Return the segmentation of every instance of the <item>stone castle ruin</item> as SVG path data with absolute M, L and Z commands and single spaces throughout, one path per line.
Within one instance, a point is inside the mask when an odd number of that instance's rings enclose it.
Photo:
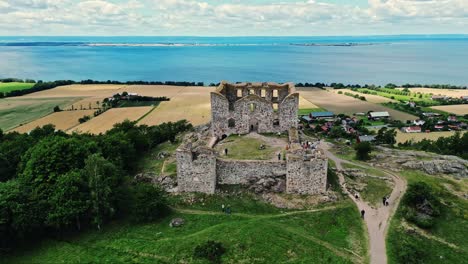
M 297 129 L 298 125 L 298 113 L 299 95 L 292 84 L 259 83 L 255 84 L 250 83 L 232 84 L 222 82 L 215 92 L 211 92 L 211 102 L 212 116 L 210 130 L 205 133 L 198 133 L 185 140 L 176 151 L 177 167 L 177 183 L 179 192 L 191 192 L 214 193 L 217 185 L 246 185 L 254 179 L 262 179 L 281 178 L 285 180 L 285 192 L 299 194 L 317 194 L 326 191 L 326 186 L 328 159 L 318 150 L 306 147 L 302 143 Z M 214 150 L 214 145 L 232 134 L 244 135 L 250 133 L 288 133 L 288 142 L 285 142 L 285 158 L 268 160 L 240 160 L 226 159 Z

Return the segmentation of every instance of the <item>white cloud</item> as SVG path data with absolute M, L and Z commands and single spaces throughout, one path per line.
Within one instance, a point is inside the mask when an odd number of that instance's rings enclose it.
M 122 2 L 103 0 L 76 1 L 72 0 L 0 0 L 0 35 L 31 34 L 43 35 L 47 34 L 122 35 L 143 34 L 178 35 L 327 35 L 372 34 L 425 33 L 468 33 L 468 0 L 369 0 L 368 7 L 324 3 L 319 0 L 287 2 L 275 1 L 270 3 L 254 4 L 250 1 L 236 1 L 228 3 L 191 0 L 130 0 Z

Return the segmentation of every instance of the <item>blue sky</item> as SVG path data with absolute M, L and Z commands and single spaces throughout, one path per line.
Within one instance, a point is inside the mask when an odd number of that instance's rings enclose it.
M 468 0 L 248 0 L 87 0 L 83 1 L 73 0 L 0 0 L 0 35 L 167 35 L 216 36 L 237 36 L 268 35 L 273 36 L 298 35 L 315 36 L 332 35 L 382 35 L 405 34 L 468 34 Z

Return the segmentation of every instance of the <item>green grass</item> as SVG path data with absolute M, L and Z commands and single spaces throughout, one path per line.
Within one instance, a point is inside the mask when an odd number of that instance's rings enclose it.
M 12 82 L 10 83 L 0 83 L 0 92 L 6 93 L 17 90 L 21 90 L 28 89 L 35 85 L 34 83 L 26 83 L 16 82 Z
M 174 153 L 174 152 L 180 144 L 179 142 L 172 143 L 168 141 L 158 145 L 153 149 L 139 161 L 138 166 L 137 164 L 138 171 L 155 173 L 156 175 L 160 175 L 162 172 L 163 163 L 166 162 L 164 173 L 168 173 L 171 177 L 176 175 L 176 164 L 174 158 L 168 157 L 163 159 L 159 159 L 157 155 L 162 152 L 170 154 Z
M 307 109 L 299 109 L 298 111 L 298 115 L 306 115 L 310 113 L 311 112 L 324 112 L 328 111 L 322 108 L 309 108 Z
M 348 263 L 367 261 L 367 245 L 364 228 L 358 212 L 354 205 L 349 200 L 341 203 L 338 207 L 315 212 L 297 212 L 262 214 L 243 212 L 226 215 L 218 211 L 193 211 L 180 210 L 158 222 L 137 225 L 124 222 L 116 222 L 105 227 L 103 231 L 90 231 L 79 236 L 63 239 L 49 239 L 39 243 L 36 248 L 24 249 L 2 259 L 2 263 L 122 263 L 209 263 L 204 260 L 193 258 L 194 247 L 208 240 L 220 241 L 227 250 L 222 259 L 223 263 Z M 175 217 L 185 218 L 186 224 L 179 228 L 169 228 L 169 221 Z
M 270 146 L 261 140 L 244 136 L 232 135 L 216 145 L 216 150 L 223 155 L 222 158 L 245 160 L 268 160 L 274 158 L 277 153 L 283 149 L 276 147 Z M 226 147 L 228 150 L 228 155 L 224 157 L 224 150 Z M 265 145 L 265 149 L 259 149 L 262 144 Z
M 0 99 L 0 129 L 6 131 L 14 128 L 18 126 L 32 121 L 47 115 L 53 112 L 53 108 L 58 105 L 62 109 L 66 106 L 80 99 L 81 98 L 58 98 L 36 99 L 29 99 L 14 98 L 10 99 Z
M 440 216 L 438 217 L 434 226 L 429 231 L 415 232 L 408 232 L 406 228 L 402 227 L 403 219 L 400 206 L 397 212 L 391 223 L 387 239 L 388 243 L 387 250 L 389 257 L 389 263 L 398 263 L 398 254 L 403 251 L 402 244 L 411 245 L 422 252 L 420 259 L 421 263 L 465 263 L 468 258 L 468 241 L 466 238 L 466 230 L 468 230 L 468 201 L 455 195 L 454 192 L 459 192 L 466 193 L 467 188 L 467 184 L 466 180 L 457 180 L 449 178 L 430 176 L 418 171 L 404 171 L 400 174 L 405 177 L 409 184 L 422 181 L 430 185 L 435 191 L 444 206 Z M 452 248 L 448 243 L 455 246 Z M 408 224 L 412 227 L 416 226 Z
M 357 90 L 362 93 L 366 92 L 387 98 L 394 99 L 400 101 L 409 101 L 411 100 L 417 102 L 423 102 L 432 105 L 436 105 L 441 104 L 436 101 L 431 100 L 432 96 L 429 94 L 422 94 L 422 98 L 419 98 L 420 94 L 415 93 L 411 93 L 408 95 L 403 95 L 393 94 L 394 89 L 381 88 L 377 91 L 364 88 L 361 88 Z

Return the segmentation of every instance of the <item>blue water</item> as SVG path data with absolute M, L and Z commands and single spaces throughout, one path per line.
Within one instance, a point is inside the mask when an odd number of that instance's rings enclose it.
M 136 80 L 159 81 L 192 81 L 217 82 L 221 80 L 236 81 L 317 82 L 341 82 L 351 84 L 385 84 L 390 82 L 399 84 L 408 83 L 468 85 L 468 35 L 447 35 L 425 36 L 414 36 L 344 37 L 232 37 L 228 38 L 216 37 L 0 37 L 0 78 L 10 77 L 46 80 L 68 79 L 77 80 L 85 79 L 131 81 Z M 97 44 L 186 44 L 181 46 L 91 46 Z M 345 43 L 354 43 L 359 45 L 349 46 L 333 46 Z M 320 44 L 312 47 L 291 44 Z

